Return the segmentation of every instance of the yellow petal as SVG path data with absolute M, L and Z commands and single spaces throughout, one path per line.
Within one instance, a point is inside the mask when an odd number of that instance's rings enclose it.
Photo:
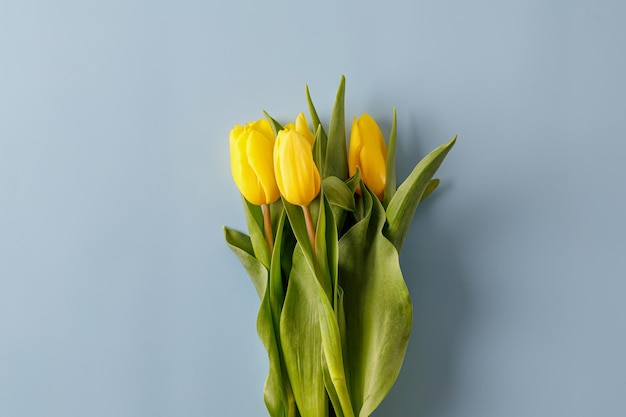
M 357 123 L 357 119 L 358 118 L 354 117 L 352 127 L 349 145 L 348 158 L 348 164 L 350 178 L 356 174 L 356 168 L 360 163 L 361 135 Z
M 231 170 L 234 180 L 240 191 L 247 200 L 253 204 L 259 205 L 271 203 L 279 197 L 278 190 L 275 181 L 273 169 L 273 149 L 274 135 L 270 125 L 266 120 L 262 119 L 258 121 L 249 123 L 244 127 L 237 125 L 230 131 L 230 144 Z
M 384 194 L 386 178 L 386 172 L 385 168 L 386 164 L 385 157 L 377 150 L 367 147 L 363 147 L 360 154 L 361 166 L 363 175 L 362 176 L 363 181 L 372 192 L 382 201 Z
M 246 126 L 252 130 L 257 131 L 266 137 L 271 139 L 273 143 L 275 135 L 273 130 L 269 122 L 265 119 L 259 119 L 258 121 L 252 122 Z
M 264 196 L 262 204 L 268 204 L 278 199 L 279 193 L 274 174 L 273 159 L 273 153 L 274 141 L 273 137 L 267 137 L 258 131 L 249 132 L 246 151 L 249 163 L 259 183 L 259 186 Z
M 359 119 L 354 118 L 351 134 L 348 159 L 349 171 L 351 176 L 355 174 L 357 165 L 360 168 L 363 181 L 382 201 L 386 179 L 386 147 L 383 135 L 374 119 L 367 114 L 363 114 Z
M 319 173 L 313 159 L 311 145 L 303 135 L 293 130 L 282 130 L 278 134 L 275 144 L 274 151 L 274 167 L 276 180 L 281 193 L 286 200 L 292 204 L 306 206 L 319 194 L 321 183 Z
M 310 144 L 312 147 L 315 139 L 313 133 L 310 129 L 305 115 L 301 112 L 296 118 L 295 129 L 298 133 L 302 134 Z

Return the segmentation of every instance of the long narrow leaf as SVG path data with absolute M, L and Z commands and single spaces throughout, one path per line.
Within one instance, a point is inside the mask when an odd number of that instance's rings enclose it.
M 325 175 L 338 177 L 343 180 L 348 179 L 347 153 L 345 131 L 344 98 L 345 94 L 345 77 L 342 76 L 333 108 L 328 136 L 328 141 L 325 159 Z
M 385 234 L 398 250 L 400 252 L 408 230 L 416 209 L 422 199 L 424 192 L 433 176 L 456 141 L 456 135 L 452 140 L 440 146 L 431 152 L 418 163 L 409 176 L 398 189 L 388 206 L 386 212 L 388 223 Z
M 321 178 L 324 178 L 324 172 L 323 174 L 324 164 L 324 159 L 325 151 L 321 148 L 326 145 L 322 145 L 322 128 L 319 124 L 316 130 L 314 137 L 313 154 L 313 158 L 316 166 L 320 174 Z
M 313 104 L 309 91 L 308 84 L 305 89 L 306 91 L 306 97 L 312 121 L 312 126 L 314 131 L 320 130 L 318 138 L 316 133 L 316 147 L 319 148 L 319 152 L 321 156 L 318 166 L 322 178 L 325 178 L 326 175 L 324 163 L 326 156 L 327 148 L 327 144 L 328 140 L 327 135 L 319 118 L 318 114 Z
M 328 299 L 322 294 L 320 294 L 319 303 L 320 325 L 324 360 L 327 367 L 329 383 L 333 385 L 330 388 L 327 381 L 327 389 L 334 393 L 340 405 L 341 413 L 347 417 L 354 417 L 354 410 L 350 399 L 344 367 L 340 332 L 336 317 Z
M 322 359 L 322 368 L 325 385 L 329 398 L 333 407 L 334 412 L 336 417 L 344 417 L 344 416 L 340 399 L 334 384 L 333 383 L 326 359 L 323 354 Z
M 302 211 L 302 207 L 292 204 L 283 199 L 282 199 L 285 211 L 288 217 L 290 225 L 297 240 L 303 250 L 305 257 L 311 269 L 315 270 L 314 262 L 312 254 L 312 250 L 306 227 L 304 216 Z
M 275 135 L 281 130 L 284 129 L 282 128 L 284 127 L 265 111 L 263 111 L 264 114 L 266 118 L 270 123 L 270 125 L 271 125 Z
M 264 388 L 264 400 L 270 416 L 275 417 L 284 417 L 289 403 L 285 386 L 287 382 L 283 378 L 283 370 L 282 370 L 278 336 L 279 329 L 274 323 L 273 318 L 270 293 L 272 289 L 268 286 L 260 307 L 257 319 L 257 332 L 268 354 L 269 365 L 269 369 Z
M 384 208 L 388 206 L 396 191 L 396 171 L 395 160 L 397 124 L 396 110 L 394 106 L 393 113 L 393 117 L 391 131 L 387 147 L 386 164 L 386 179 L 383 204 Z
M 327 297 L 332 300 L 334 296 L 334 287 L 336 284 L 337 271 L 336 256 L 335 252 L 337 245 L 337 233 L 332 210 L 321 192 L 320 199 L 320 207 L 315 235 L 316 257 L 316 263 L 318 279 Z
M 226 241 L 228 245 L 240 261 L 246 270 L 258 294 L 261 300 L 266 292 L 267 282 L 267 269 L 253 254 L 252 249 L 252 245 L 248 236 L 236 230 L 224 226 L 224 232 Z
M 295 407 L 290 385 L 284 365 L 284 361 L 280 346 L 280 317 L 284 300 L 284 292 L 281 267 L 281 258 L 283 246 L 283 238 L 287 215 L 283 212 L 279 220 L 269 275 L 269 281 L 266 292 L 261 305 L 257 322 L 257 331 L 268 352 L 269 362 L 269 371 L 264 390 L 264 399 L 271 416 L 282 417 L 288 414 L 288 410 Z
M 261 207 L 252 204 L 242 197 L 245 215 L 252 246 L 254 250 L 255 257 L 264 265 L 269 269 L 270 259 L 270 255 L 263 229 L 264 228 L 263 215 Z

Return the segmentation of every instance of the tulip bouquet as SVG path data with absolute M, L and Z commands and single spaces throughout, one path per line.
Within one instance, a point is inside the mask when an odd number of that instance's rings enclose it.
M 396 123 L 395 108 L 388 145 L 374 119 L 366 114 L 354 119 L 347 148 L 344 115 L 345 80 L 342 76 L 328 130 L 323 129 L 307 88 L 306 94 L 314 131 L 310 130 L 306 117 L 301 112 L 293 123 L 282 125 L 266 113 L 265 119 L 234 127 L 230 133 L 231 173 L 242 195 L 248 234 L 224 227 L 226 242 L 245 267 L 261 300 L 256 327 L 269 357 L 269 370 L 264 389 L 265 403 L 271 417 L 369 416 L 383 400 L 398 376 L 404 357 L 411 328 L 412 305 L 399 263 L 399 255 L 416 208 L 439 184 L 432 177 L 455 142 L 455 138 L 435 149 L 422 159 L 402 184 L 396 188 L 395 163 Z

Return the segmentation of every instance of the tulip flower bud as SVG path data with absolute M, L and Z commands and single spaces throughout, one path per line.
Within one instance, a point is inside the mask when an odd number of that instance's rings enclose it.
M 293 129 L 288 128 L 278 132 L 274 148 L 274 165 L 276 181 L 283 197 L 291 204 L 303 206 L 308 206 L 320 191 L 321 181 L 319 172 L 314 162 L 312 152 L 312 146 L 304 135 Z
M 244 126 L 236 125 L 230 132 L 230 145 L 231 169 L 234 181 L 245 198 L 251 203 L 257 205 L 269 204 L 277 200 L 280 196 L 274 175 L 273 154 L 275 138 L 268 120 L 262 119 L 258 121 L 249 123 Z
M 349 172 L 350 176 L 355 175 L 357 166 L 360 170 L 362 179 L 366 186 L 381 200 L 383 199 L 386 180 L 386 145 L 381 131 L 374 119 L 367 114 L 363 114 L 359 119 L 354 118 L 350 139 L 348 160 Z
M 295 126 L 293 123 L 289 123 L 283 127 L 287 130 L 294 130 L 303 135 L 309 143 L 313 146 L 315 138 L 313 133 L 310 129 L 305 115 L 301 111 L 296 119 Z

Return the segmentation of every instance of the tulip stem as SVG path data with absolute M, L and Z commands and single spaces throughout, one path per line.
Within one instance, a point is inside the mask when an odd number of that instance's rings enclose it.
M 311 246 L 313 257 L 314 260 L 316 256 L 315 243 L 315 229 L 313 223 L 311 212 L 309 206 L 301 206 L 303 210 L 306 224 L 307 231 Z
M 264 227 L 265 237 L 270 253 L 270 258 L 273 251 L 273 236 L 271 220 L 271 215 L 270 208 L 269 204 L 263 204 L 262 207 L 264 218 Z

